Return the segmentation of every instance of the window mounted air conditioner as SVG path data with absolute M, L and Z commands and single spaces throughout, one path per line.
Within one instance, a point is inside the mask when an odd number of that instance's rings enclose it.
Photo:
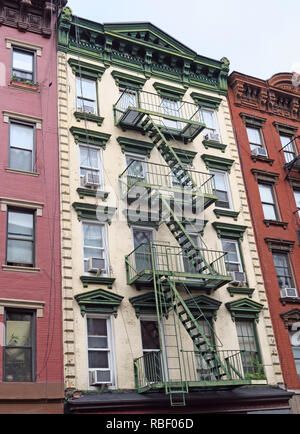
M 220 142 L 220 135 L 217 133 L 209 132 L 209 133 L 205 135 L 205 139 L 208 140 L 210 140 L 216 142 Z
M 91 114 L 95 114 L 95 110 L 94 106 L 90 106 L 85 104 L 83 105 L 82 106 L 82 111 L 85 113 Z
M 287 297 L 294 298 L 298 298 L 297 289 L 295 288 L 281 288 L 280 291 L 281 297 L 284 298 L 289 298 Z
M 90 385 L 95 386 L 97 385 L 112 384 L 111 375 L 111 371 L 109 370 L 101 371 L 103 370 L 96 370 L 94 371 L 90 371 L 89 375 L 90 379 Z
M 259 156 L 257 155 L 266 157 L 268 156 L 267 154 L 267 150 L 264 148 L 256 148 L 252 150 L 252 155 Z
M 86 174 L 83 179 L 83 183 L 85 187 L 90 187 L 88 188 L 94 187 L 92 188 L 99 187 L 100 185 L 100 176 L 98 175 L 93 174 L 89 173 L 91 174 Z
M 87 267 L 87 271 L 90 273 L 97 273 L 101 272 L 105 270 L 105 261 L 104 259 L 96 258 L 91 258 L 88 260 Z
M 244 272 L 230 272 L 231 275 L 233 279 L 230 283 L 232 285 L 242 287 L 246 286 L 246 276 Z

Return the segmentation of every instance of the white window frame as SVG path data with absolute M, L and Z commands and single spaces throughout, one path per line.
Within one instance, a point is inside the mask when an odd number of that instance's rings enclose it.
M 105 261 L 106 265 L 105 271 L 100 275 L 104 277 L 109 277 L 110 275 L 110 262 L 109 257 L 108 240 L 107 227 L 106 225 L 96 221 L 95 222 L 90 220 L 85 219 L 81 221 L 82 225 L 82 246 L 83 268 L 83 275 L 87 276 L 91 276 L 95 275 L 84 270 L 84 261 L 90 258 L 84 258 L 84 250 L 85 246 L 84 241 L 84 225 L 86 224 L 90 225 L 94 225 L 102 227 L 103 243 L 103 248 L 102 248 L 104 252 L 103 257 Z
M 231 190 L 228 173 L 225 171 L 220 170 L 216 169 L 211 169 L 210 172 L 211 175 L 214 175 L 215 173 L 219 173 L 223 174 L 224 178 L 224 181 L 225 185 L 224 185 L 226 193 L 227 193 L 228 197 L 229 208 L 225 208 L 214 205 L 219 209 L 229 210 L 233 210 L 233 204 Z M 213 178 L 213 182 L 214 184 L 214 180 Z
M 202 133 L 203 137 L 204 137 L 209 133 L 218 134 L 220 137 L 220 141 L 221 139 L 219 125 L 218 121 L 217 112 L 215 109 L 211 109 L 206 107 L 201 107 L 200 110 L 201 114 L 204 120 L 203 112 L 207 112 L 212 114 L 213 122 L 213 127 L 208 127 L 206 126 Z
M 291 286 L 291 288 L 295 288 L 298 294 L 298 289 L 296 283 L 295 277 L 292 266 L 290 255 L 288 252 L 282 252 L 274 250 L 272 252 L 272 257 L 275 270 L 276 277 L 278 281 L 278 279 L 277 271 L 274 259 L 274 255 L 280 255 L 285 257 L 286 259 L 286 264 L 285 268 L 287 268 L 289 272 L 289 275 L 287 276 L 293 286 Z M 286 288 L 283 286 L 281 287 L 278 282 L 278 285 L 280 289 Z
M 100 187 L 98 188 L 103 189 L 104 187 L 104 177 L 103 154 L 102 149 L 98 147 L 85 144 L 86 143 L 79 143 L 79 175 L 80 181 L 79 183 L 81 188 L 85 188 L 83 184 L 82 183 L 83 177 L 80 172 L 81 172 L 81 168 L 85 169 L 86 170 L 90 170 L 94 171 L 98 170 L 98 173 L 100 181 Z M 98 157 L 98 169 L 90 168 L 81 166 L 80 148 L 84 148 L 94 150 L 92 151 L 97 151 Z
M 225 242 L 229 242 L 235 245 L 238 259 L 238 262 L 227 261 L 225 257 L 225 265 L 230 264 L 238 264 L 239 268 L 240 269 L 235 272 L 241 272 L 245 273 L 245 271 L 243 267 L 243 264 L 241 256 L 239 241 L 232 239 L 225 238 L 221 238 L 222 250 L 226 253 L 223 249 L 223 241 Z M 233 272 L 235 271 L 227 270 L 227 267 L 226 268 L 228 273 Z
M 267 157 L 268 156 L 268 152 L 265 144 L 263 135 L 262 128 L 258 126 L 248 125 L 246 125 L 247 138 L 248 140 L 252 155 L 254 150 L 254 149 L 261 148 L 266 150 Z M 250 142 L 249 134 L 248 133 L 248 129 L 257 130 L 259 134 L 260 139 L 260 143 L 254 143 Z
M 79 112 L 89 114 L 83 110 L 81 110 L 81 108 L 78 103 L 78 100 L 82 101 L 82 105 L 86 105 L 83 103 L 87 102 L 92 103 L 92 104 L 95 109 L 95 113 L 93 113 L 93 115 L 98 116 L 98 110 L 99 112 L 98 105 L 98 95 L 97 88 L 98 90 L 97 84 L 97 80 L 94 80 L 89 78 L 83 77 L 78 76 L 80 75 L 76 75 L 76 110 L 81 111 Z M 93 82 L 95 86 L 95 96 L 94 94 L 95 99 L 91 99 L 84 96 L 78 96 L 77 87 L 77 83 L 80 82 L 81 90 L 83 90 L 82 84 L 81 86 L 82 81 L 84 81 Z
M 299 209 L 298 212 L 299 217 L 300 217 L 300 189 L 294 189 L 293 192 L 294 192 L 294 196 L 296 204 L 296 208 L 298 208 Z M 298 195 L 298 199 L 297 197 Z
M 273 184 L 272 183 L 260 182 L 259 181 L 258 186 L 260 196 L 261 204 L 263 212 L 264 218 L 265 220 L 282 221 L 280 211 L 278 204 L 276 192 Z M 273 203 L 267 202 L 263 202 L 261 197 L 260 186 L 266 186 L 270 187 L 273 200 Z M 272 205 L 274 209 L 276 218 L 275 220 L 271 219 L 268 219 L 265 215 L 264 204 L 268 205 Z
M 125 152 L 125 156 L 126 168 L 128 168 L 129 164 L 127 162 L 127 158 L 131 158 L 131 159 L 143 162 L 143 171 L 144 181 L 146 184 L 148 180 L 147 167 L 148 160 L 147 157 L 142 155 L 128 152 Z M 133 178 L 133 175 L 126 175 L 128 176 L 132 176 Z
M 283 147 L 283 153 L 285 161 L 287 164 L 291 162 L 296 158 L 297 154 L 296 146 L 295 142 L 294 137 L 291 133 L 291 135 L 283 133 L 280 132 L 279 135 L 282 147 Z M 285 146 L 282 140 L 283 137 L 287 137 L 289 139 L 288 142 L 289 144 Z M 293 154 L 293 158 L 292 159 L 288 161 L 286 157 L 287 153 L 288 155 Z
M 89 362 L 88 355 L 89 351 L 88 338 L 89 337 L 88 330 L 88 323 L 87 318 L 102 319 L 106 319 L 107 329 L 108 352 L 109 368 L 111 372 L 111 378 L 112 382 L 107 388 L 112 390 L 117 389 L 118 385 L 117 384 L 117 376 L 116 361 L 114 343 L 115 341 L 113 325 L 113 318 L 111 315 L 99 314 L 87 314 L 85 322 L 86 334 L 86 351 L 87 373 L 87 382 L 89 390 L 98 390 L 101 386 L 94 386 L 90 385 L 89 378 L 89 372 L 99 370 L 94 368 L 90 369 L 89 366 Z M 103 351 L 107 351 L 106 349 L 102 349 Z M 90 350 L 95 350 L 94 348 Z

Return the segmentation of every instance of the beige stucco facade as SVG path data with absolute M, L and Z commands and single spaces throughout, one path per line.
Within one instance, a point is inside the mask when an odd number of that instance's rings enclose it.
M 135 385 L 134 380 L 133 359 L 143 355 L 140 324 L 129 298 L 148 292 L 149 288 L 138 292 L 135 285 L 127 285 L 126 277 L 125 256 L 134 250 L 132 229 L 123 214 L 127 206 L 126 201 L 120 199 L 119 176 L 126 168 L 126 158 L 117 140 L 121 136 L 137 140 L 150 141 L 150 139 L 135 131 L 124 131 L 114 123 L 113 106 L 119 98 L 119 90 L 111 73 L 116 70 L 138 76 L 139 74 L 114 67 L 108 67 L 98 81 L 97 89 L 98 95 L 99 115 L 105 119 L 100 127 L 94 122 L 77 121 L 74 115 L 76 108 L 76 77 L 68 63 L 68 59 L 77 57 L 58 51 L 59 123 L 61 188 L 62 264 L 64 326 L 65 387 L 80 390 L 89 390 L 88 372 L 87 329 L 86 315 L 82 316 L 79 306 L 74 296 L 101 288 L 124 297 L 118 309 L 117 317 L 110 315 L 111 331 L 111 344 L 114 378 L 112 389 L 133 389 Z M 204 217 L 208 222 L 204 230 L 203 239 L 208 248 L 214 250 L 222 250 L 221 241 L 212 225 L 213 221 L 238 225 L 247 226 L 241 245 L 245 268 L 250 288 L 255 288 L 251 300 L 265 305 L 256 324 L 262 359 L 268 383 L 272 385 L 281 385 L 283 381 L 259 262 L 243 180 L 226 97 L 217 95 L 222 101 L 217 114 L 218 125 L 222 143 L 228 146 L 223 153 L 218 149 L 204 149 L 202 133 L 192 142 L 186 145 L 176 141 L 176 148 L 198 152 L 193 162 L 193 169 L 202 172 L 208 171 L 200 155 L 205 154 L 234 160 L 229 175 L 230 190 L 234 211 L 240 212 L 236 221 L 231 217 L 216 217 L 213 204 L 205 211 Z M 105 285 L 93 284 L 84 289 L 80 278 L 83 274 L 83 231 L 82 224 L 73 206 L 73 202 L 104 205 L 117 208 L 111 223 L 105 225 L 109 263 L 109 273 L 115 280 L 110 290 Z M 80 198 L 77 192 L 80 182 L 79 147 L 70 131 L 71 126 L 100 132 L 111 135 L 106 145 L 106 149 L 101 150 L 103 167 L 104 189 L 109 195 L 105 202 L 93 197 Z M 222 303 L 218 311 L 214 327 L 218 342 L 222 342 L 221 350 L 239 350 L 239 344 L 235 324 L 225 304 L 248 296 L 237 294 L 231 296 L 227 289 L 228 284 L 210 293 L 210 297 Z M 154 240 L 167 241 L 172 245 L 177 244 L 166 225 L 162 224 L 157 232 L 154 228 Z M 153 83 L 158 81 L 170 85 L 175 85 L 167 81 L 149 78 L 143 87 L 144 91 L 156 93 Z M 191 92 L 210 95 L 210 93 L 189 87 L 182 99 L 194 103 Z M 158 150 L 153 148 L 149 162 L 165 164 Z M 192 350 L 192 341 L 186 336 L 185 349 Z M 82 57 L 82 62 L 105 66 Z M 206 294 L 202 289 L 193 291 L 193 295 Z

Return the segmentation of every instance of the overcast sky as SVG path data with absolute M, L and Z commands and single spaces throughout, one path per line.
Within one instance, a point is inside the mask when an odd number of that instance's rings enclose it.
M 231 71 L 237 71 L 264 79 L 269 79 L 274 73 L 283 72 L 300 71 L 299 25 L 300 17 L 300 0 L 190 0 L 69 0 L 68 4 L 75 15 L 103 23 L 139 21 L 149 21 L 199 54 L 218 60 L 225 56 L 231 61 Z

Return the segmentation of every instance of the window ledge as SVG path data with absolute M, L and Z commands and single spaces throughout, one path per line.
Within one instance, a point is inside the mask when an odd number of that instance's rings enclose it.
M 20 89 L 31 92 L 35 93 L 39 93 L 39 85 L 37 84 L 30 84 L 17 81 L 11 80 L 9 86 L 11 88 L 15 88 Z
M 36 177 L 40 176 L 40 174 L 36 172 L 30 172 L 14 169 L 6 168 L 5 170 L 6 172 L 11 173 L 23 175 L 32 176 Z
M 262 162 L 267 163 L 271 166 L 273 165 L 274 161 L 274 159 L 271 159 L 267 157 L 259 155 L 251 155 L 251 159 L 255 162 L 258 161 Z
M 38 268 L 28 267 L 16 266 L 2 265 L 3 272 L 4 271 L 20 272 L 31 273 L 39 273 L 40 271 L 40 269 Z
M 263 221 L 266 226 L 268 227 L 272 225 L 273 226 L 277 226 L 282 227 L 285 231 L 287 228 L 288 224 L 289 223 L 275 220 L 270 220 L 264 219 Z
M 283 306 L 285 306 L 287 304 L 299 304 L 300 306 L 300 298 L 298 297 L 286 297 L 282 298 L 283 297 L 279 298 L 279 299 Z
M 232 297 L 237 294 L 239 294 L 248 295 L 250 299 L 251 298 L 252 298 L 253 293 L 255 290 L 255 288 L 243 287 L 238 287 L 228 286 L 227 289 L 231 297 Z
M 97 123 L 98 126 L 102 126 L 102 124 L 104 120 L 104 118 L 97 115 L 92 114 L 84 112 L 76 111 L 74 114 L 74 115 L 78 122 L 79 122 L 86 119 L 88 121 Z
M 238 215 L 239 217 L 240 212 L 236 212 L 231 210 L 220 209 L 216 208 L 215 210 L 214 208 L 214 212 L 218 219 L 222 216 L 226 217 L 230 217 L 234 219 L 236 222 L 238 219 Z
M 210 140 L 203 140 L 202 142 L 204 146 L 206 149 L 211 148 L 218 149 L 222 151 L 222 153 L 225 153 L 225 151 L 227 147 L 228 146 L 222 143 Z
M 79 194 L 80 199 L 84 199 L 85 196 L 92 197 L 103 199 L 101 200 L 105 202 L 109 195 L 109 193 L 101 190 L 96 189 L 92 189 L 81 187 L 77 189 L 77 193 Z
M 80 279 L 82 281 L 84 289 L 85 287 L 86 289 L 89 285 L 94 284 L 100 284 L 107 285 L 108 288 L 111 289 L 115 280 L 115 278 L 104 277 L 98 276 L 81 276 Z

